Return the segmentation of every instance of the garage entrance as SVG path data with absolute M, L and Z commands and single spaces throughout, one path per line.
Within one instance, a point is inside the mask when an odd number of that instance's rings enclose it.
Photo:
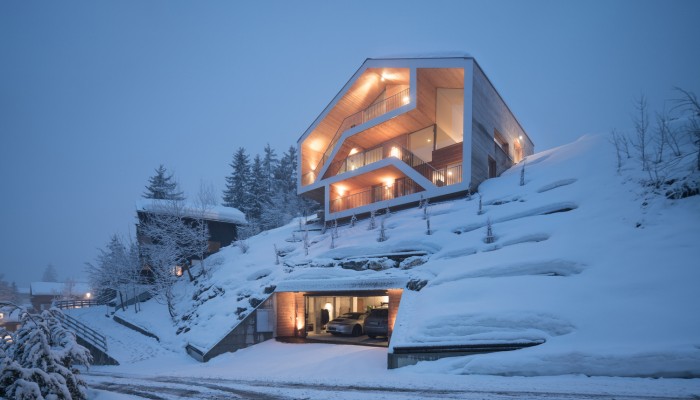
M 372 289 L 374 290 L 330 291 L 281 291 L 275 293 L 276 322 L 275 337 L 300 340 L 341 344 L 351 344 L 377 346 L 387 346 L 392 334 L 401 297 L 402 289 Z M 373 339 L 366 334 L 364 314 L 374 308 L 386 309 L 383 314 L 386 325 L 386 337 L 383 333 L 378 335 L 370 329 Z M 342 323 L 350 325 L 349 329 L 340 325 L 336 319 L 347 313 L 357 313 L 354 320 L 347 320 Z M 362 330 L 353 332 L 355 326 L 359 324 Z
M 354 319 L 345 319 L 347 331 L 340 331 L 333 326 L 329 329 L 329 323 L 350 312 L 355 317 L 360 313 L 366 313 L 375 308 L 387 308 L 389 304 L 389 296 L 385 290 L 372 293 L 336 293 L 332 294 L 324 293 L 312 293 L 304 295 L 305 307 L 305 315 L 306 337 L 311 340 L 347 344 L 359 344 L 381 346 L 388 346 L 388 337 L 382 335 L 374 338 L 367 337 L 364 327 L 364 318 Z

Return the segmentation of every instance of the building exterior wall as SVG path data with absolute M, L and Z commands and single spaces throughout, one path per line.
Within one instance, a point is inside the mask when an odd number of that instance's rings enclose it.
M 287 337 L 298 336 L 299 332 L 303 330 L 305 318 L 305 311 L 304 292 L 280 292 L 276 294 L 276 309 L 277 319 L 275 337 Z
M 410 70 L 410 103 L 343 131 L 328 155 L 328 160 L 311 180 L 304 178 L 302 157 L 300 155 L 298 189 L 299 193 L 323 202 L 326 218 L 343 218 L 358 213 L 364 213 L 380 207 L 394 207 L 409 204 L 423 197 L 439 197 L 474 189 L 489 176 L 489 159 L 495 164 L 491 175 L 496 176 L 512 165 L 515 154 L 515 142 L 519 141 L 522 156 L 532 155 L 534 146 L 505 103 L 473 58 L 465 57 L 393 59 L 368 59 L 299 140 L 300 149 L 305 146 L 310 148 L 316 139 L 313 135 L 318 127 L 334 120 L 338 125 L 344 114 L 331 118 L 329 111 L 335 112 L 336 105 L 358 94 L 355 80 L 363 80 L 365 71 L 387 68 L 401 68 Z M 387 158 L 361 165 L 352 171 L 345 163 L 344 154 L 350 151 L 349 142 L 371 138 L 390 138 L 381 143 L 389 143 L 393 134 L 404 130 L 403 124 L 418 115 L 432 119 L 437 132 L 436 138 L 451 136 L 453 141 L 463 137 L 462 147 L 440 152 L 442 145 L 430 154 L 421 154 L 437 171 L 432 174 L 438 177 L 460 175 L 460 179 L 451 178 L 454 183 L 438 178 L 439 184 L 424 178 L 424 174 L 413 168 L 414 164 L 406 166 Z M 368 198 L 367 194 L 381 174 L 396 175 L 413 181 L 422 193 L 407 192 L 385 199 Z M 459 90 L 463 95 L 463 119 L 456 121 L 455 96 Z M 510 158 L 493 142 L 496 131 L 507 145 Z M 463 70 L 462 88 L 457 88 L 454 82 L 455 70 Z M 436 110 L 441 98 L 444 104 L 452 104 L 452 109 Z M 427 71 L 441 71 L 429 78 L 420 79 L 421 75 L 429 76 Z M 374 151 L 371 140 L 363 151 Z M 333 184 L 341 187 L 340 191 L 333 191 Z M 455 168 L 449 171 L 441 172 L 442 168 Z M 342 189 L 344 185 L 350 186 L 348 192 Z M 454 130 L 463 130 L 461 136 Z M 370 175 L 382 168 L 386 168 L 380 172 Z M 406 128 L 406 134 L 412 133 Z
M 496 130 L 508 142 L 511 160 L 515 154 L 514 144 L 519 141 L 521 145 L 523 157 L 534 153 L 534 145 L 508 107 L 478 65 L 474 63 L 473 85 L 472 120 L 472 141 L 471 162 L 472 168 L 471 181 L 473 187 L 477 187 L 479 183 L 489 178 L 488 167 L 488 157 L 497 161 L 497 175 L 513 165 L 502 153 L 498 153 L 494 139 Z
M 394 326 L 400 305 L 401 297 L 403 290 L 401 289 L 389 289 L 388 292 L 389 299 L 388 310 L 388 335 L 390 339 L 393 332 Z

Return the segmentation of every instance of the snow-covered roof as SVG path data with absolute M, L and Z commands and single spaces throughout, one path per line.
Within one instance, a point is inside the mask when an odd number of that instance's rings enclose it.
M 30 285 L 30 293 L 33 295 L 56 295 L 63 294 L 66 290 L 69 283 L 49 282 L 32 282 Z M 82 295 L 90 292 L 91 290 L 88 283 L 78 282 L 73 282 L 72 284 L 71 293 L 78 295 Z
M 425 52 L 405 53 L 385 54 L 374 57 L 367 58 L 370 60 L 383 59 L 417 59 L 440 58 L 473 58 L 472 54 L 462 51 L 455 50 L 453 51 L 437 51 Z
M 242 225 L 247 224 L 246 218 L 244 213 L 236 208 L 220 206 L 208 206 L 204 209 L 182 202 L 173 202 L 168 200 L 144 199 L 137 203 L 137 210 L 152 213 L 168 213 L 175 208 L 186 217 L 195 218 L 202 218 L 206 220 L 213 221 L 227 222 Z
M 298 280 L 288 280 L 280 282 L 275 289 L 276 292 L 303 291 L 329 292 L 332 291 L 354 291 L 377 290 L 382 290 L 405 287 L 408 279 L 404 277 L 389 277 L 385 278 L 359 278 L 337 279 L 320 279 Z

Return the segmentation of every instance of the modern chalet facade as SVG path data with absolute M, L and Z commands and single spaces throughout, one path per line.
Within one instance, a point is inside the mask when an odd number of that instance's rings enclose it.
M 469 189 L 475 190 L 482 181 L 498 175 L 534 151 L 534 144 L 479 66 L 474 57 L 367 59 L 298 141 L 298 192 L 323 204 L 326 219 L 342 218 L 382 208 L 404 205 L 426 198 L 454 195 Z

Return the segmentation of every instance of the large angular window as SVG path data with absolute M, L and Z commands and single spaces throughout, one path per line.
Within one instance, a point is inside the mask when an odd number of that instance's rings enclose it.
M 440 149 L 463 141 L 463 131 L 464 89 L 453 89 L 437 88 L 436 125 L 437 123 L 435 149 Z

